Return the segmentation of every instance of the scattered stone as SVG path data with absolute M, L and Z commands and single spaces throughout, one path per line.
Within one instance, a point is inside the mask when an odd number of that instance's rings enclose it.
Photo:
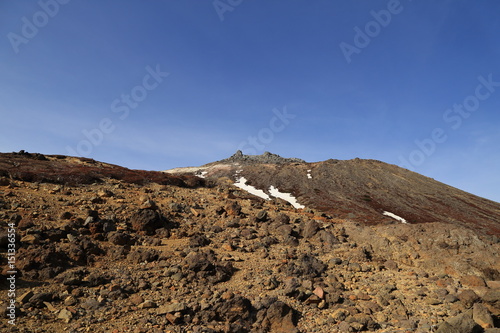
M 163 315 L 169 313 L 182 312 L 187 310 L 188 309 L 186 304 L 184 303 L 169 303 L 171 304 L 160 305 L 156 311 L 158 315 Z
M 324 297 L 324 290 L 320 287 L 316 287 L 313 292 L 313 293 L 321 299 L 325 298 Z
M 157 306 L 158 305 L 154 302 L 150 300 L 147 300 L 142 303 L 138 305 L 138 309 L 156 308 Z
M 500 289 L 493 289 L 488 291 L 482 296 L 483 301 L 497 308 L 500 308 Z
M 73 296 L 71 295 L 69 296 L 64 299 L 64 305 L 69 306 L 75 305 L 77 303 L 77 299 Z
M 40 242 L 40 236 L 37 234 L 29 234 L 21 238 L 21 243 L 30 244 L 39 244 Z
M 113 197 L 114 195 L 115 194 L 111 191 L 107 189 L 103 189 L 105 190 L 99 190 L 97 194 L 99 197 L 106 198 Z
M 27 303 L 31 298 L 34 294 L 31 290 L 24 293 L 16 299 L 16 302 L 22 305 L 23 304 Z
M 192 236 L 189 241 L 189 246 L 192 247 L 202 247 L 206 246 L 210 244 L 210 241 L 205 235 L 201 234 L 197 234 L 193 236 Z
M 82 309 L 83 308 L 89 310 L 94 310 L 98 309 L 101 305 L 101 304 L 97 299 L 93 298 L 90 298 L 81 304 Z
M 339 308 L 332 313 L 331 316 L 336 322 L 340 322 L 345 320 L 350 314 L 351 313 L 347 310 L 342 308 Z
M 468 275 L 463 277 L 462 277 L 460 281 L 462 285 L 469 287 L 484 287 L 487 285 L 486 284 L 485 280 L 481 277 L 474 275 Z
M 265 316 L 261 324 L 261 328 L 268 328 L 271 332 L 282 333 L 295 333 L 299 331 L 296 327 L 297 319 L 295 311 L 286 304 L 280 301 L 275 301 L 277 302 L 272 303 L 269 307 L 265 312 Z
M 235 201 L 231 201 L 231 202 L 227 204 L 224 208 L 224 211 L 230 216 L 239 216 L 241 213 L 241 206 Z
M 0 186 L 9 186 L 10 184 L 10 180 L 8 178 L 4 177 L 0 177 Z
M 257 221 L 262 222 L 264 222 L 268 220 L 268 215 L 267 211 L 263 210 L 262 210 L 258 212 L 256 216 Z
M 43 303 L 47 308 L 49 311 L 53 312 L 57 312 L 58 310 L 49 302 L 43 302 Z
M 385 268 L 389 269 L 390 270 L 397 271 L 398 269 L 398 264 L 393 260 L 386 260 L 384 264 Z
M 132 229 L 137 232 L 142 232 L 148 235 L 153 235 L 156 229 L 158 229 L 167 226 L 167 221 L 158 211 L 150 209 L 141 209 L 133 214 L 130 219 L 131 221 Z
M 467 289 L 457 295 L 458 298 L 466 308 L 471 308 L 475 302 L 476 302 L 480 299 L 479 297 L 473 290 Z
M 142 296 L 138 294 L 134 294 L 129 297 L 129 300 L 132 304 L 137 305 L 138 305 L 144 302 L 144 300 Z
M 302 232 L 302 236 L 305 238 L 311 238 L 316 235 L 316 234 L 319 230 L 320 227 L 318 223 L 314 220 L 308 220 L 305 224 L 304 228 Z
M 472 318 L 472 310 L 468 311 L 448 320 L 441 323 L 437 329 L 436 333 L 473 333 L 478 332 L 477 325 Z
M 65 211 L 67 212 L 63 212 L 60 217 L 61 219 L 66 220 L 71 219 L 73 215 L 71 212 Z
M 492 328 L 494 327 L 493 319 L 490 312 L 489 311 L 484 305 L 479 303 L 475 303 L 473 307 L 473 320 L 483 328 L 483 329 Z
M 73 317 L 73 316 L 72 312 L 66 309 L 62 309 L 59 313 L 57 317 L 57 318 L 62 320 L 66 323 L 69 323 Z
M 140 207 L 140 209 L 150 209 L 152 210 L 157 209 L 157 205 L 156 204 L 153 200 L 150 199 L 143 201 Z
M 127 233 L 119 231 L 113 231 L 108 233 L 107 237 L 108 241 L 112 243 L 113 244 L 122 246 L 125 245 L 133 245 L 136 243 L 135 242 L 131 236 Z

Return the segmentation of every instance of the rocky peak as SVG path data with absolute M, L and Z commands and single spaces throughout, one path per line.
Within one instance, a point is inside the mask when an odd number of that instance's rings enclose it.
M 237 150 L 235 154 L 228 158 L 212 163 L 206 165 L 215 164 L 226 163 L 254 164 L 276 164 L 299 163 L 305 163 L 305 161 L 301 159 L 297 158 L 285 158 L 267 151 L 260 155 L 245 155 L 241 150 Z

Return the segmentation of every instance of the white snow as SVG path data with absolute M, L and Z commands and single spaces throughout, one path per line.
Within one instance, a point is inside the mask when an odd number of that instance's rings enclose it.
M 401 222 L 402 223 L 406 223 L 404 224 L 408 223 L 405 219 L 394 214 L 390 212 L 385 211 L 384 210 L 383 215 L 388 216 L 397 220 Z
M 254 187 L 250 185 L 246 185 L 247 179 L 243 178 L 245 177 L 240 177 L 234 185 L 250 193 L 266 200 L 270 200 L 270 197 L 265 192 Z
M 269 189 L 270 196 L 262 190 L 258 189 L 253 186 L 246 184 L 247 180 L 245 177 L 239 177 L 234 185 L 250 193 L 266 200 L 270 200 L 271 196 L 282 199 L 290 203 L 294 207 L 298 209 L 302 209 L 306 207 L 298 203 L 295 197 L 294 197 L 289 193 L 281 193 L 278 189 L 271 185 Z
M 312 179 L 311 171 L 313 170 L 307 170 L 307 175 L 308 179 Z
M 206 178 L 206 176 L 208 173 L 207 171 L 203 171 L 199 174 L 196 175 L 201 178 Z
M 290 203 L 294 207 L 300 209 L 306 208 L 305 207 L 305 206 L 298 203 L 295 197 L 294 197 L 289 193 L 283 193 L 278 190 L 278 189 L 271 185 L 269 189 L 270 194 L 275 197 L 280 198 Z

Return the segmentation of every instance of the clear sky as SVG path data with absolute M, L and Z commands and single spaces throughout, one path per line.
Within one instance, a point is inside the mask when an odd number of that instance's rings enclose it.
M 63 0 L 13 1 L 0 2 L 0 152 L 25 151 L 51 154 L 79 155 L 136 169 L 162 170 L 175 167 L 199 165 L 230 156 L 239 148 L 245 153 L 256 154 L 268 151 L 287 157 L 299 157 L 311 162 L 329 159 L 369 158 L 400 165 L 453 186 L 500 202 L 500 18 L 500 2 L 495 0 L 461 1 L 409 0 L 305 1 L 266 0 L 100 1 Z

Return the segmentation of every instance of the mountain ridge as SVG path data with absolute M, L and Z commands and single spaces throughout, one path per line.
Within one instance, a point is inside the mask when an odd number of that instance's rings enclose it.
M 301 204 L 334 217 L 349 218 L 355 221 L 371 224 L 388 223 L 388 217 L 382 217 L 384 212 L 390 212 L 412 223 L 446 222 L 466 225 L 472 228 L 481 228 L 484 232 L 500 235 L 500 204 L 496 202 L 480 197 L 395 165 L 376 160 L 355 158 L 350 160 L 329 159 L 321 162 L 309 162 L 296 158 L 285 158 L 267 152 L 261 155 L 245 155 L 238 151 L 229 158 L 203 165 L 199 167 L 181 168 L 165 171 L 175 174 L 187 174 L 201 176 L 208 179 L 226 177 L 236 182 L 243 177 L 248 185 L 269 194 L 269 187 L 273 186 L 284 192 L 293 194 Z
M 377 161 L 361 160 L 289 163 L 272 155 L 245 163 L 223 161 L 207 167 L 177 170 L 179 174 L 134 170 L 85 158 L 20 152 L 0 155 L 0 314 L 15 315 L 18 332 L 106 332 L 281 333 L 380 332 L 412 331 L 417 333 L 438 332 L 489 333 L 500 327 L 500 238 L 477 223 L 446 221 L 414 223 L 406 211 L 395 209 L 410 199 L 404 197 L 397 203 L 401 188 L 421 206 L 442 215 L 441 206 L 472 212 L 470 195 L 409 171 Z M 485 214 L 489 203 L 478 198 L 476 210 Z M 430 207 L 432 199 L 443 190 L 440 206 Z M 11 331 L 12 327 L 4 319 L 0 324 L 0 331 Z M 15 265 L 15 300 L 11 296 L 13 269 Z M 326 207 L 312 208 L 314 202 L 321 199 Z M 306 204 L 304 208 L 292 204 L 293 199 Z M 12 259 L 11 242 L 15 244 L 15 264 Z M 454 202 L 459 194 L 464 202 Z M 10 298 L 16 302 L 10 310 Z

